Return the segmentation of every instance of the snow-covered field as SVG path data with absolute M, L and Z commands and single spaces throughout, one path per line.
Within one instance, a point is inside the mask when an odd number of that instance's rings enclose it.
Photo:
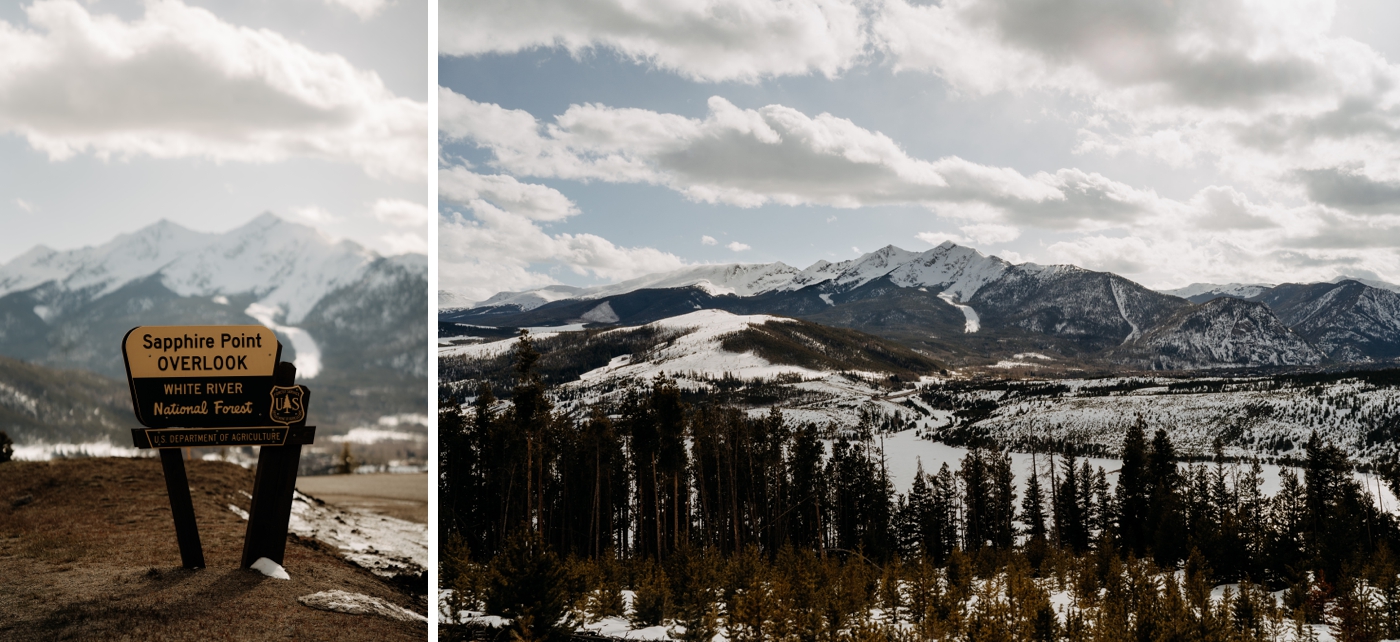
M 764 378 L 792 374 L 808 377 L 820 377 L 825 373 L 797 366 L 773 364 L 753 353 L 734 353 L 720 349 L 722 336 L 772 321 L 787 322 L 791 319 L 765 315 L 737 315 L 718 310 L 702 310 L 654 322 L 645 326 L 666 330 L 687 332 L 649 354 L 646 360 L 632 362 L 628 356 L 622 356 L 605 366 L 583 374 L 573 386 L 585 386 L 607 378 L 632 378 L 645 381 L 660 373 L 679 374 L 692 373 L 707 377 L 719 378 L 727 373 L 742 379 Z
M 922 438 L 914 429 L 898 433 L 876 437 L 876 445 L 882 445 L 892 483 L 897 492 L 907 492 L 921 463 L 926 474 L 935 474 L 944 463 L 956 472 L 969 450 Z M 1400 514 L 1400 501 L 1376 475 L 1354 471 L 1353 476 L 1369 493 L 1378 507 L 1393 514 Z M 1011 452 L 1012 469 L 1015 474 L 1018 497 L 1023 496 L 1032 466 L 1033 454 L 1023 452 Z M 1261 464 L 1263 476 L 1261 489 L 1266 495 L 1273 496 L 1280 488 L 1280 475 L 1286 466 L 1271 464 Z M 1104 467 L 1110 487 L 1115 486 L 1121 463 L 1120 459 L 1091 457 L 1077 459 L 1077 465 L 1087 460 L 1094 469 Z M 1050 458 L 1043 453 L 1033 457 L 1045 484 L 1049 481 L 1044 476 L 1049 474 Z M 1056 461 L 1063 475 L 1064 457 L 1057 457 Z M 1238 464 L 1240 472 L 1247 470 L 1249 464 Z M 1233 471 L 1236 464 L 1227 464 Z M 1294 471 L 1301 477 L 1301 471 Z
M 356 509 L 340 509 L 319 501 L 300 492 L 295 491 L 288 531 L 303 537 L 313 538 L 337 548 L 346 559 L 378 575 L 390 577 L 403 573 L 412 574 L 424 572 L 428 567 L 427 525 L 411 522 Z M 227 508 L 244 519 L 248 518 L 247 512 L 231 503 Z
M 986 435 L 1005 444 L 1037 439 L 1051 439 L 1118 449 L 1127 427 L 1141 417 L 1148 435 L 1160 428 L 1167 430 L 1179 452 L 1195 455 L 1207 455 L 1217 435 L 1224 440 L 1226 455 L 1238 457 L 1260 456 L 1300 457 L 1311 433 L 1315 431 L 1362 462 L 1389 449 L 1388 439 L 1368 438 L 1368 433 L 1400 410 L 1400 390 L 1349 379 L 1307 387 L 1270 387 L 1265 380 L 1244 380 L 1218 392 L 1186 392 L 1169 390 L 1168 385 L 1182 380 L 1149 381 L 1150 386 L 1124 393 L 1090 394 L 1088 388 L 1110 386 L 1125 380 L 1061 380 L 1071 390 L 1065 394 L 1037 396 L 1017 395 L 1003 391 L 989 391 L 966 394 L 994 401 L 998 407 L 976 426 Z

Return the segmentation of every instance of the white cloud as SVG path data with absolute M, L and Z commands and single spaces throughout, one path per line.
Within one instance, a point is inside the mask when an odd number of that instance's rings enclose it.
M 991 224 L 972 224 L 960 228 L 975 244 L 988 245 L 1012 241 L 1020 236 L 1020 230 L 1014 226 Z
M 701 245 L 712 246 L 717 244 L 717 240 L 713 237 L 706 235 L 702 235 L 701 240 Z
M 916 5 L 904 0 L 884 0 L 872 25 L 873 38 L 899 71 L 922 70 L 941 76 L 958 92 L 977 95 L 1002 92 L 1042 91 L 1075 97 L 1088 113 L 1065 115 L 1085 118 L 1077 152 L 1147 154 L 1177 168 L 1204 160 L 1260 191 L 1301 193 L 1295 170 L 1334 171 L 1361 165 L 1371 180 L 1400 182 L 1400 159 L 1389 152 L 1400 139 L 1400 68 L 1363 43 L 1332 34 L 1333 0 L 1295 0 L 1282 5 L 1264 0 L 1183 1 L 1133 0 L 1106 3 L 1093 0 L 954 0 Z
M 21 198 L 15 198 L 15 202 L 18 207 L 28 213 L 32 213 L 35 209 L 33 205 Z
M 925 232 L 916 234 L 916 238 L 935 246 L 949 240 L 956 244 L 978 248 L 983 248 L 989 245 L 1006 242 L 1014 240 L 1020 236 L 1020 230 L 1014 226 L 993 224 L 974 224 L 961 227 L 962 235 L 945 232 Z
M 405 232 L 387 234 L 380 237 L 391 255 L 410 253 L 427 254 L 429 248 L 427 238 L 421 234 Z
M 150 0 L 142 17 L 129 22 L 112 15 L 93 14 L 73 0 L 38 0 L 25 9 L 30 27 L 0 22 L 0 131 L 14 132 L 55 161 L 88 152 L 100 158 L 205 158 L 217 161 L 274 162 L 298 156 L 356 163 L 371 177 L 423 181 L 429 142 L 426 129 L 427 104 L 394 96 L 375 73 L 358 70 L 341 56 L 316 52 L 275 32 L 231 25 L 205 9 L 186 6 L 177 0 Z
M 1030 257 L 1022 255 L 1021 253 L 1004 248 L 995 254 L 995 255 L 1011 263 L 1016 264 L 1032 261 Z
M 672 71 L 694 80 L 709 81 L 736 80 L 750 82 L 772 76 L 818 72 L 830 77 L 847 70 L 861 58 L 866 47 L 865 19 L 856 0 L 781 0 L 758 2 L 739 0 L 658 0 L 641 3 L 622 0 L 474 0 L 441 3 L 439 11 L 439 43 L 443 54 L 463 56 L 490 53 L 512 53 L 540 47 L 561 47 L 578 57 L 597 49 L 607 49 L 637 63 Z
M 578 212 L 575 204 L 548 186 L 518 183 L 508 177 L 492 176 L 471 177 L 466 169 L 456 168 L 441 175 L 450 176 L 455 187 L 442 193 L 443 202 L 463 205 L 463 212 L 447 207 L 438 220 L 440 287 L 477 302 L 501 291 L 526 289 L 557 283 L 556 279 L 539 269 L 564 268 L 576 274 L 615 281 L 683 267 L 684 262 L 675 255 L 646 247 L 621 247 L 593 234 L 548 234 L 539 225 L 539 220 L 557 220 L 539 217 L 540 213 Z
M 560 220 L 579 213 L 575 204 L 558 191 L 543 185 L 523 183 L 508 175 L 485 175 L 477 174 L 464 167 L 456 166 L 439 171 L 439 198 L 467 204 L 479 198 L 497 203 L 514 213 L 534 220 L 551 221 Z
M 324 0 L 326 4 L 338 6 L 351 11 L 357 15 L 361 20 L 368 20 L 392 2 L 384 0 Z
M 734 252 L 738 252 L 745 251 L 751 249 L 751 246 L 740 242 L 735 241 L 728 244 L 726 246 L 728 249 Z
M 911 157 L 891 138 L 826 113 L 813 117 L 777 104 L 755 110 L 741 109 L 719 96 L 709 99 L 710 113 L 703 120 L 639 109 L 615 108 L 594 104 L 574 105 L 543 127 L 530 113 L 477 102 L 443 87 L 440 130 L 450 139 L 471 141 L 493 153 L 493 165 L 517 175 L 657 184 L 673 189 L 696 201 L 756 207 L 767 203 L 853 207 L 887 204 L 924 204 L 947 216 L 985 223 L 1016 221 L 1063 228 L 1092 228 L 1128 222 L 1150 212 L 1171 208 L 1155 195 L 1075 168 L 1026 176 L 1012 169 L 979 165 L 954 156 L 931 161 Z
M 396 227 L 415 227 L 424 228 L 428 225 L 430 214 L 428 207 L 424 204 L 403 199 L 382 199 L 376 199 L 371 208 L 377 220 Z
M 306 205 L 308 206 L 293 207 L 288 210 L 291 216 L 303 222 L 316 226 L 332 223 L 338 220 L 329 211 L 319 206 L 313 205 Z

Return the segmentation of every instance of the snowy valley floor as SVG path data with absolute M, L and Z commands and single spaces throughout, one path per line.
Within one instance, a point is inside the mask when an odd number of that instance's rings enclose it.
M 155 459 L 96 458 L 0 464 L 0 596 L 0 640 L 99 639 L 204 640 L 216 639 L 421 640 L 427 636 L 426 624 L 403 612 L 424 613 L 424 599 L 346 559 L 344 549 L 361 545 L 355 540 L 319 541 L 297 535 L 296 516 L 284 563 L 289 581 L 238 568 L 246 523 L 229 506 L 246 508 L 254 473 L 230 463 L 193 461 L 186 464 L 207 568 L 191 571 L 182 569 L 160 463 Z M 307 499 L 297 511 L 303 531 L 326 526 L 317 517 L 332 520 L 343 515 Z M 360 554 L 387 553 L 407 568 L 417 553 L 411 545 L 388 552 L 363 545 Z M 379 605 L 371 610 L 357 604 Z

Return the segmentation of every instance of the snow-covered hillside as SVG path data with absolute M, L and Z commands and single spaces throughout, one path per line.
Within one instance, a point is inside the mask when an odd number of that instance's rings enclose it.
M 1263 304 L 1221 296 L 1201 305 L 1182 310 L 1132 343 L 1130 347 L 1114 354 L 1144 368 L 1166 370 L 1272 366 L 1314 365 L 1322 361 L 1323 355 L 1287 327 Z
M 645 359 L 635 361 L 627 356 L 618 357 L 608 365 L 583 374 L 575 385 L 585 386 L 606 379 L 630 378 L 644 381 L 660 373 L 687 374 L 716 378 L 729 374 L 742 379 L 761 378 L 789 374 L 811 377 L 823 376 L 821 372 L 790 365 L 774 364 L 750 352 L 736 353 L 723 350 L 719 344 L 723 336 L 772 321 L 783 322 L 791 320 L 765 315 L 736 315 L 717 310 L 702 310 L 647 325 L 655 328 L 685 333 L 659 349 L 645 355 Z

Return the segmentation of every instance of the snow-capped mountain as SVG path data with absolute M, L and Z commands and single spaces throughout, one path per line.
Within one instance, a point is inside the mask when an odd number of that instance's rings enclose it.
M 283 358 L 297 364 L 299 379 L 315 381 L 321 401 L 337 400 L 335 411 L 366 413 L 376 397 L 398 412 L 422 412 L 422 405 L 408 399 L 425 399 L 426 358 L 427 263 L 424 255 L 383 257 L 351 241 L 333 242 L 313 228 L 265 214 L 227 233 L 195 232 L 164 220 L 100 245 L 61 251 L 39 246 L 0 266 L 0 354 L 54 367 L 87 369 L 112 378 L 125 377 L 119 346 L 124 332 L 137 325 L 264 324 L 277 332 L 284 347 Z M 376 392 L 355 398 L 353 390 Z
M 1186 299 L 1194 303 L 1204 303 L 1212 299 L 1222 297 L 1231 297 L 1245 299 L 1257 296 L 1275 286 L 1271 284 L 1244 284 L 1236 283 L 1224 284 L 1194 283 L 1183 288 L 1161 290 L 1162 293 Z
M 1002 259 L 985 256 L 975 250 L 947 242 L 920 254 L 890 245 L 855 259 L 836 263 L 820 260 L 802 271 L 782 263 L 703 265 L 641 277 L 614 284 L 584 288 L 556 285 L 523 292 L 503 292 L 476 304 L 474 309 L 508 308 L 514 311 L 528 311 L 556 301 L 578 299 L 593 300 L 626 294 L 645 289 L 697 288 L 712 296 L 733 295 L 740 297 L 795 291 L 814 285 L 823 285 L 823 292 L 848 291 L 887 275 L 899 287 L 920 287 L 941 286 L 959 299 L 969 299 L 979 287 L 995 279 L 1011 265 Z M 456 301 L 449 292 L 440 295 Z
M 576 325 L 639 325 L 703 309 L 719 309 L 738 314 L 782 315 L 872 333 L 956 365 L 989 365 L 1017 353 L 1034 352 L 1111 367 L 1173 369 L 1310 366 L 1325 363 L 1373 362 L 1400 358 L 1400 294 L 1352 280 L 1311 286 L 1250 284 L 1197 284 L 1168 292 L 1153 291 L 1121 276 L 1067 265 L 1013 264 L 948 242 L 922 253 L 890 246 L 838 264 L 822 260 L 800 271 L 784 264 L 699 266 L 592 289 L 550 288 L 524 293 L 503 293 L 474 308 L 442 313 L 442 320 L 501 327 Z
M 0 267 L 0 297 L 51 283 L 53 294 L 80 294 L 56 299 L 68 304 L 101 298 L 136 280 L 159 274 L 160 283 L 179 296 L 223 296 L 252 293 L 260 305 L 280 309 L 286 323 L 296 325 L 328 292 L 355 281 L 378 255 L 350 241 L 331 242 L 312 227 L 291 223 L 268 212 L 238 228 L 221 234 L 195 232 L 163 220 L 132 233 L 120 235 L 106 244 L 65 251 L 38 246 Z M 49 314 L 62 313 L 63 309 L 49 309 Z

